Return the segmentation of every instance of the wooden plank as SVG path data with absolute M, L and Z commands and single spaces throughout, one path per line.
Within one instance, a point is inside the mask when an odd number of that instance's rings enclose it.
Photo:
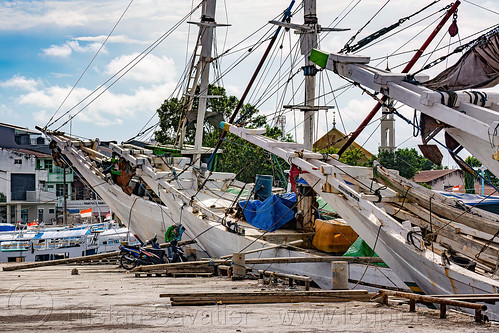
M 447 294 L 429 295 L 429 296 L 441 298 L 445 298 L 464 297 L 475 297 L 479 296 L 495 298 L 499 298 L 499 293 L 493 293 L 489 294 Z
M 414 214 L 412 214 L 398 209 L 398 207 L 392 207 L 389 205 L 383 205 L 388 214 L 393 215 L 396 211 L 397 213 L 396 217 L 409 221 L 418 226 L 429 230 L 433 229 L 438 234 L 448 239 L 457 242 L 452 244 L 454 250 L 467 254 L 469 256 L 473 256 L 479 252 L 489 255 L 495 258 L 499 257 L 499 250 L 497 247 L 497 243 L 493 242 L 488 246 L 484 247 L 485 242 L 470 237 L 460 233 L 461 230 L 453 225 L 451 221 L 442 218 L 433 214 L 431 218 L 432 223 L 428 222 L 430 216 L 429 211 L 417 205 L 407 203 L 403 206 Z
M 246 265 L 255 264 L 270 264 L 293 263 L 304 263 L 323 262 L 342 261 L 360 263 L 383 263 L 382 259 L 378 257 L 355 257 L 333 256 L 319 256 L 315 257 L 287 257 L 265 258 L 252 258 L 246 259 Z
M 120 251 L 114 251 L 112 252 L 87 256 L 70 258 L 53 260 L 48 261 L 36 262 L 27 263 L 20 265 L 7 266 L 3 267 L 3 271 L 10 271 L 48 266 L 52 266 L 64 264 L 68 264 L 77 263 L 94 260 L 111 257 L 118 256 Z
M 337 302 L 360 301 L 370 301 L 372 295 L 367 293 L 363 294 L 342 295 L 330 296 L 305 296 L 287 295 L 283 296 L 267 295 L 228 296 L 220 296 L 215 294 L 210 296 L 201 297 L 197 296 L 175 297 L 171 297 L 170 300 L 172 305 L 202 305 L 225 304 L 253 304 L 276 303 L 300 303 L 307 302 L 322 303 Z
M 258 270 L 259 274 L 267 276 L 275 276 L 281 278 L 285 278 L 294 280 L 305 281 L 312 281 L 312 278 L 311 278 L 307 276 L 298 275 L 288 274 L 270 271 L 262 270 Z
M 404 292 L 400 292 L 388 290 L 380 289 L 378 294 L 385 296 L 390 296 L 401 297 L 411 299 L 413 299 L 418 302 L 434 303 L 438 304 L 442 304 L 480 310 L 487 310 L 487 305 L 476 304 L 474 303 L 455 300 L 444 298 L 430 296 L 411 293 Z
M 445 218 L 484 232 L 494 236 L 499 229 L 499 220 L 497 215 L 480 209 L 473 209 L 468 212 L 464 210 L 460 206 L 456 200 L 451 199 L 425 188 L 418 184 L 410 181 L 387 170 L 378 165 L 374 170 L 374 175 L 377 180 L 404 196 L 408 199 L 419 204 L 426 209 L 430 209 L 430 204 L 432 212 Z
M 251 299 L 242 299 L 220 300 L 194 300 L 190 301 L 184 300 L 179 300 L 171 301 L 171 306 L 200 306 L 204 305 L 227 304 L 262 304 L 285 303 L 334 303 L 354 301 L 369 301 L 369 298 L 353 298 L 349 299 L 339 298 L 315 299 L 303 299 L 299 298 L 283 299 L 268 299 L 255 298 Z
M 114 252 L 100 253 L 87 256 L 70 258 L 53 260 L 32 262 L 20 265 L 2 267 L 4 271 L 14 271 L 22 269 L 35 268 L 40 267 L 62 265 L 71 264 L 90 261 L 95 260 L 106 258 L 115 257 L 119 255 L 121 251 L 112 251 Z M 179 246 L 196 243 L 196 241 L 187 240 L 178 242 Z M 158 245 L 162 248 L 168 247 L 169 243 L 166 243 Z
M 331 296 L 337 297 L 347 295 L 365 295 L 369 294 L 367 290 L 324 290 L 302 291 L 282 291 L 276 290 L 274 291 L 239 291 L 235 292 L 231 291 L 218 291 L 186 293 L 166 293 L 160 294 L 160 297 L 208 297 L 215 296 L 222 297 L 245 296 L 281 296 L 285 297 L 292 296 L 315 296 L 320 297 Z
M 3 271 L 10 271 L 48 266 L 52 266 L 64 264 L 68 264 L 84 262 L 106 258 L 118 256 L 120 254 L 120 250 L 111 252 L 99 254 L 80 257 L 52 260 L 48 261 L 36 262 L 28 263 L 20 265 L 10 266 L 3 267 Z M 178 242 L 179 246 L 196 243 L 196 241 L 186 240 L 188 241 L 184 241 Z M 170 243 L 159 244 L 162 249 L 163 248 L 167 247 Z
M 318 256 L 314 257 L 287 257 L 265 258 L 254 258 L 246 259 L 245 265 L 262 264 L 273 264 L 296 263 L 311 263 L 315 262 L 318 263 L 322 262 L 343 261 L 351 263 L 383 263 L 382 259 L 378 257 L 356 257 L 334 256 Z M 206 265 L 223 265 L 230 264 L 230 259 L 216 259 L 204 258 L 199 261 L 195 261 L 178 263 L 172 263 L 143 266 L 132 269 L 134 272 L 139 271 L 148 271 L 160 269 L 166 269 L 170 267 L 194 266 L 199 265 L 199 266 Z
M 208 267 L 212 264 L 208 261 L 191 261 L 193 262 L 188 262 L 170 263 L 153 265 L 141 266 L 137 267 L 132 270 L 134 272 L 142 272 L 159 270 L 163 269 L 178 268 L 190 268 L 199 266 L 203 266 Z
M 255 253 L 267 250 L 272 249 L 278 248 L 285 247 L 288 245 L 297 245 L 302 243 L 304 241 L 301 239 L 293 241 L 292 241 L 288 243 L 278 244 L 260 248 L 260 249 L 251 250 L 243 252 L 240 252 L 245 255 L 253 253 Z M 233 256 L 232 254 L 230 255 L 221 256 L 220 259 L 225 259 L 230 258 Z

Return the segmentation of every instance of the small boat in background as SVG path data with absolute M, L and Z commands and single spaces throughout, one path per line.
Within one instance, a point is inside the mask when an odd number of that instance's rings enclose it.
M 451 197 L 463 202 L 464 204 L 494 213 L 499 215 L 499 196 L 495 196 L 491 195 L 488 196 L 484 195 L 473 194 L 452 192 L 440 191 L 436 191 L 439 193 L 447 197 Z

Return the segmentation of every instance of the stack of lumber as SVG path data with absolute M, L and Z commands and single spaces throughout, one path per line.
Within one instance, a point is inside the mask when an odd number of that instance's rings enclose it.
M 213 292 L 191 293 L 174 293 L 160 294 L 160 297 L 169 297 L 172 305 L 182 306 L 193 305 L 236 304 L 252 304 L 275 303 L 292 303 L 309 302 L 322 303 L 337 302 L 360 301 L 370 301 L 372 295 L 365 290 L 339 290 L 333 291 L 320 290 L 316 291 L 257 291 L 223 292 L 217 291 Z
M 136 277 L 158 277 L 162 276 L 185 277 L 189 276 L 196 277 L 209 277 L 214 275 L 215 271 L 215 267 L 206 265 L 197 266 L 179 266 L 169 267 L 159 270 L 154 270 L 142 271 L 138 270 L 134 272 Z

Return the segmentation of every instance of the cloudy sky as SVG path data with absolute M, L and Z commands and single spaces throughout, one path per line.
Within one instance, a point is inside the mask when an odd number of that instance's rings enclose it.
M 0 5 L 0 121 L 25 127 L 44 126 L 58 109 L 55 119 L 67 111 L 73 109 L 51 128 L 56 128 L 89 103 L 82 100 L 110 78 L 173 26 L 200 2 L 184 0 L 52 0 L 4 1 Z M 196 26 L 183 24 L 126 75 L 87 107 L 71 123 L 71 132 L 84 137 L 123 141 L 137 134 L 173 90 L 185 67 L 188 44 L 192 47 Z M 240 56 L 263 33 L 255 31 L 280 14 L 289 4 L 288 0 L 249 1 L 245 0 L 219 0 L 217 10 L 217 22 L 232 24 L 229 28 L 217 28 L 217 47 L 218 55 L 249 35 L 253 37 L 232 50 L 243 50 L 221 59 L 220 67 L 222 71 Z M 385 4 L 386 0 L 322 1 L 317 4 L 319 20 L 323 26 L 335 26 L 353 29 L 348 32 L 332 33 L 322 37 L 320 48 L 332 52 L 337 51 Z M 442 0 L 423 13 L 412 18 L 403 25 L 405 29 L 390 39 L 374 45 L 361 53 L 377 59 L 405 51 L 404 55 L 388 57 L 388 64 L 395 72 L 403 69 L 396 66 L 408 60 L 434 27 L 439 14 L 430 16 L 451 3 Z M 430 60 L 450 51 L 468 36 L 499 22 L 499 1 L 477 1 L 462 1 L 458 16 L 459 36 L 452 39 L 442 32 L 428 48 L 428 54 L 450 42 L 457 42 L 453 47 L 432 54 Z M 331 95 L 322 98 L 320 102 L 339 106 L 335 112 L 337 128 L 348 132 L 353 131 L 374 105 L 373 100 L 354 89 L 336 92 L 336 103 Z M 358 40 L 415 12 L 433 1 L 418 1 L 392 0 L 385 7 L 358 36 Z M 261 46 L 243 65 L 224 77 L 223 83 L 230 94 L 240 96 L 263 50 Z M 290 32 L 285 34 L 281 50 L 274 54 L 273 66 L 284 71 L 289 60 L 285 54 L 296 41 L 296 35 Z M 357 141 L 376 153 L 380 140 L 374 123 Z M 398 121 L 396 142 L 404 147 L 417 145 L 418 141 L 410 138 L 412 129 Z M 330 91 L 346 84 L 331 73 L 320 75 L 321 87 L 318 92 Z M 286 130 L 300 138 L 301 114 L 286 113 Z M 318 131 L 320 135 L 332 126 L 333 111 L 319 113 Z M 259 106 L 261 111 L 268 114 L 275 112 L 276 99 L 270 99 Z M 458 55 L 427 73 L 434 75 L 457 60 Z M 371 62 L 384 68 L 388 65 L 386 59 Z M 292 17 L 294 23 L 302 23 L 301 12 Z M 285 104 L 293 102 L 290 93 L 284 96 Z M 300 72 L 293 87 L 298 88 L 302 79 Z M 198 10 L 189 20 L 197 21 L 200 15 Z M 113 33 L 101 49 L 102 44 L 115 25 Z M 301 95 L 295 95 L 294 103 L 302 102 Z M 412 110 L 404 110 L 405 114 L 412 117 Z M 428 57 L 421 59 L 421 65 L 428 61 Z M 69 131 L 69 123 L 61 129 Z M 66 97 L 78 80 L 74 90 Z M 443 164 L 453 164 L 445 159 Z M 92 60 L 99 48 L 99 54 Z

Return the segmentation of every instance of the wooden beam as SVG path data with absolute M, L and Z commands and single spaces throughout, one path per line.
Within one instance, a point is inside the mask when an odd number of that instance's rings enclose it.
M 52 266 L 64 264 L 78 263 L 82 262 L 107 258 L 119 255 L 120 251 L 115 251 L 101 254 L 70 258 L 38 262 L 27 263 L 19 265 L 7 266 L 3 267 L 3 271 L 11 271 L 24 269 L 41 267 L 48 266 Z
M 296 245 L 301 243 L 304 241 L 301 239 L 299 240 L 292 241 L 288 243 L 279 244 L 265 247 L 258 249 L 246 251 L 241 253 L 246 255 L 249 254 L 263 251 L 276 248 L 285 247 L 288 245 Z M 230 258 L 233 256 L 232 254 L 230 255 L 221 256 L 220 259 L 225 259 Z
M 268 292 L 220 292 L 184 294 L 160 294 L 160 297 L 168 297 L 173 305 L 201 305 L 224 304 L 252 304 L 275 303 L 285 303 L 316 302 L 322 303 L 331 302 L 341 302 L 357 300 L 358 301 L 370 301 L 372 295 L 364 290 L 358 290 L 354 291 L 341 291 L 337 292 L 327 291 L 286 291 L 276 292 L 272 291 Z
M 302 263 L 304 263 L 341 261 L 345 261 L 351 263 L 383 263 L 382 259 L 378 257 L 357 257 L 335 256 L 318 256 L 316 257 L 287 257 L 265 258 L 250 258 L 245 260 L 245 265 L 268 264 Z M 178 263 L 172 263 L 153 265 L 143 266 L 137 267 L 133 269 L 134 272 L 160 270 L 161 269 L 166 269 L 170 267 L 204 265 L 225 265 L 230 264 L 231 259 L 218 259 L 204 258 L 199 261 L 195 261 Z
M 10 271 L 49 266 L 53 266 L 57 265 L 77 263 L 95 260 L 117 256 L 120 254 L 120 251 L 114 251 L 112 252 L 104 253 L 100 254 L 69 258 L 37 262 L 26 263 L 19 265 L 7 266 L 3 267 L 3 271 Z M 177 242 L 179 246 L 184 245 L 196 243 L 196 241 L 190 240 Z M 167 247 L 170 243 L 159 244 L 162 249 L 163 248 Z
M 378 165 L 374 173 L 375 178 L 382 183 L 397 192 L 406 197 L 410 200 L 429 210 L 431 205 L 432 214 L 437 214 L 445 218 L 489 234 L 492 236 L 499 230 L 499 220 L 495 214 L 479 209 L 472 209 L 469 211 L 464 210 L 464 208 L 455 208 L 459 206 L 457 200 L 449 198 L 425 188 L 418 184 L 408 180 Z
M 380 289 L 378 293 L 383 296 L 389 296 L 400 297 L 414 300 L 417 302 L 421 302 L 441 304 L 467 308 L 478 310 L 483 310 L 483 311 L 487 310 L 487 306 L 485 305 L 455 300 L 444 298 L 430 296 L 411 293 L 394 291 L 382 289 Z
M 452 222 L 432 214 L 431 221 L 431 225 L 429 221 L 430 212 L 425 209 L 417 205 L 407 203 L 403 205 L 405 208 L 413 213 L 413 214 L 407 212 L 403 210 L 398 211 L 398 207 L 393 207 L 389 205 L 383 205 L 388 214 L 392 215 L 396 212 L 398 213 L 393 216 L 409 221 L 418 226 L 429 230 L 433 229 L 439 235 L 445 238 L 453 241 L 452 248 L 457 251 L 464 253 L 470 256 L 474 256 L 480 251 L 484 254 L 491 256 L 493 258 L 497 258 L 499 255 L 499 250 L 497 247 L 497 243 L 493 242 L 485 247 L 486 241 L 482 241 L 460 233 L 461 231 L 466 232 L 466 231 L 454 226 Z

